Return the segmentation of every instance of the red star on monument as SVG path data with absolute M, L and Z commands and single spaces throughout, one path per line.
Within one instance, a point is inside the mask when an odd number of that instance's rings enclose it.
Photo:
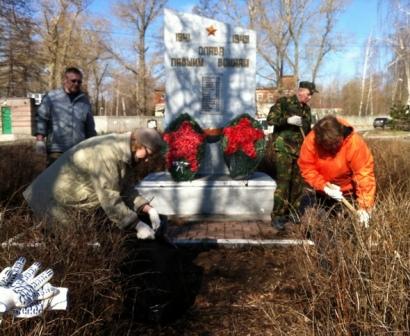
M 215 32 L 218 30 L 212 25 L 207 28 L 206 29 L 208 33 L 208 36 L 212 36 L 211 35 L 215 36 Z

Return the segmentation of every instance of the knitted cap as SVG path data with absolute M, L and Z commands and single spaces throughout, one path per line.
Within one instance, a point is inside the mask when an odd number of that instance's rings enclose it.
M 148 128 L 138 128 L 132 131 L 132 138 L 134 138 L 137 143 L 142 145 L 149 149 L 154 153 L 159 152 L 164 144 L 164 142 L 160 135 L 156 130 Z

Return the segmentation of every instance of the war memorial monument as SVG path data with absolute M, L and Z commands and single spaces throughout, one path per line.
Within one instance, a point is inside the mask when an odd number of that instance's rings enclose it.
M 165 9 L 164 18 L 165 63 L 166 73 L 166 94 L 165 127 L 182 114 L 187 114 L 195 120 L 208 136 L 203 157 L 198 173 L 195 178 L 189 181 L 175 181 L 169 172 L 152 173 L 137 185 L 139 192 L 148 199 L 152 199 L 151 204 L 165 215 L 186 218 L 203 218 L 207 217 L 238 220 L 245 219 L 270 220 L 270 215 L 273 205 L 273 194 L 277 184 L 267 175 L 256 171 L 246 177 L 239 179 L 231 179 L 221 148 L 220 141 L 216 135 L 232 120 L 245 113 L 254 118 L 256 109 L 255 102 L 256 33 L 250 30 L 225 24 L 208 18 L 186 13 L 181 13 Z

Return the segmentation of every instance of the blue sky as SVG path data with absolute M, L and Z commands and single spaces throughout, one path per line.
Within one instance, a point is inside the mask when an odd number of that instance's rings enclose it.
M 329 57 L 325 67 L 321 73 L 330 74 L 329 81 L 336 77 L 347 78 L 351 78 L 356 75 L 360 76 L 362 71 L 364 57 L 365 47 L 370 34 L 376 39 L 380 39 L 381 35 L 378 20 L 378 0 L 352 0 L 345 12 L 341 14 L 335 30 L 340 32 L 344 35 L 346 40 L 344 49 L 340 52 L 335 53 Z
M 355 76 L 360 76 L 362 69 L 364 50 L 366 42 L 371 32 L 375 38 L 380 37 L 380 30 L 378 27 L 378 0 L 351 0 L 346 9 L 340 16 L 336 27 L 336 31 L 343 34 L 345 41 L 345 47 L 339 52 L 334 53 L 327 58 L 326 63 L 322 70 L 322 75 L 317 79 L 325 83 L 329 83 L 337 79 L 344 81 Z M 90 7 L 90 11 L 98 14 L 113 22 L 112 30 L 121 34 L 113 35 L 119 38 L 123 38 L 127 37 L 127 29 L 114 19 L 111 8 L 114 0 L 95 0 Z M 167 7 L 182 11 L 190 12 L 193 7 L 196 3 L 195 1 L 184 1 L 172 0 L 168 2 Z

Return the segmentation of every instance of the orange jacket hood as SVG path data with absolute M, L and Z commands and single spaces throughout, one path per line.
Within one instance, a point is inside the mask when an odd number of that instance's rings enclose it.
M 344 193 L 355 192 L 360 208 L 371 208 L 374 204 L 376 186 L 374 172 L 374 161 L 371 153 L 367 145 L 359 134 L 353 131 L 345 138 L 340 149 L 336 155 L 332 157 L 323 157 L 319 156 L 315 143 L 315 132 L 311 131 L 306 137 L 302 145 L 298 162 L 301 173 L 306 182 L 316 190 L 322 191 L 328 182 L 338 185 Z M 337 118 L 340 123 L 347 127 L 352 127 L 347 121 L 341 118 Z

